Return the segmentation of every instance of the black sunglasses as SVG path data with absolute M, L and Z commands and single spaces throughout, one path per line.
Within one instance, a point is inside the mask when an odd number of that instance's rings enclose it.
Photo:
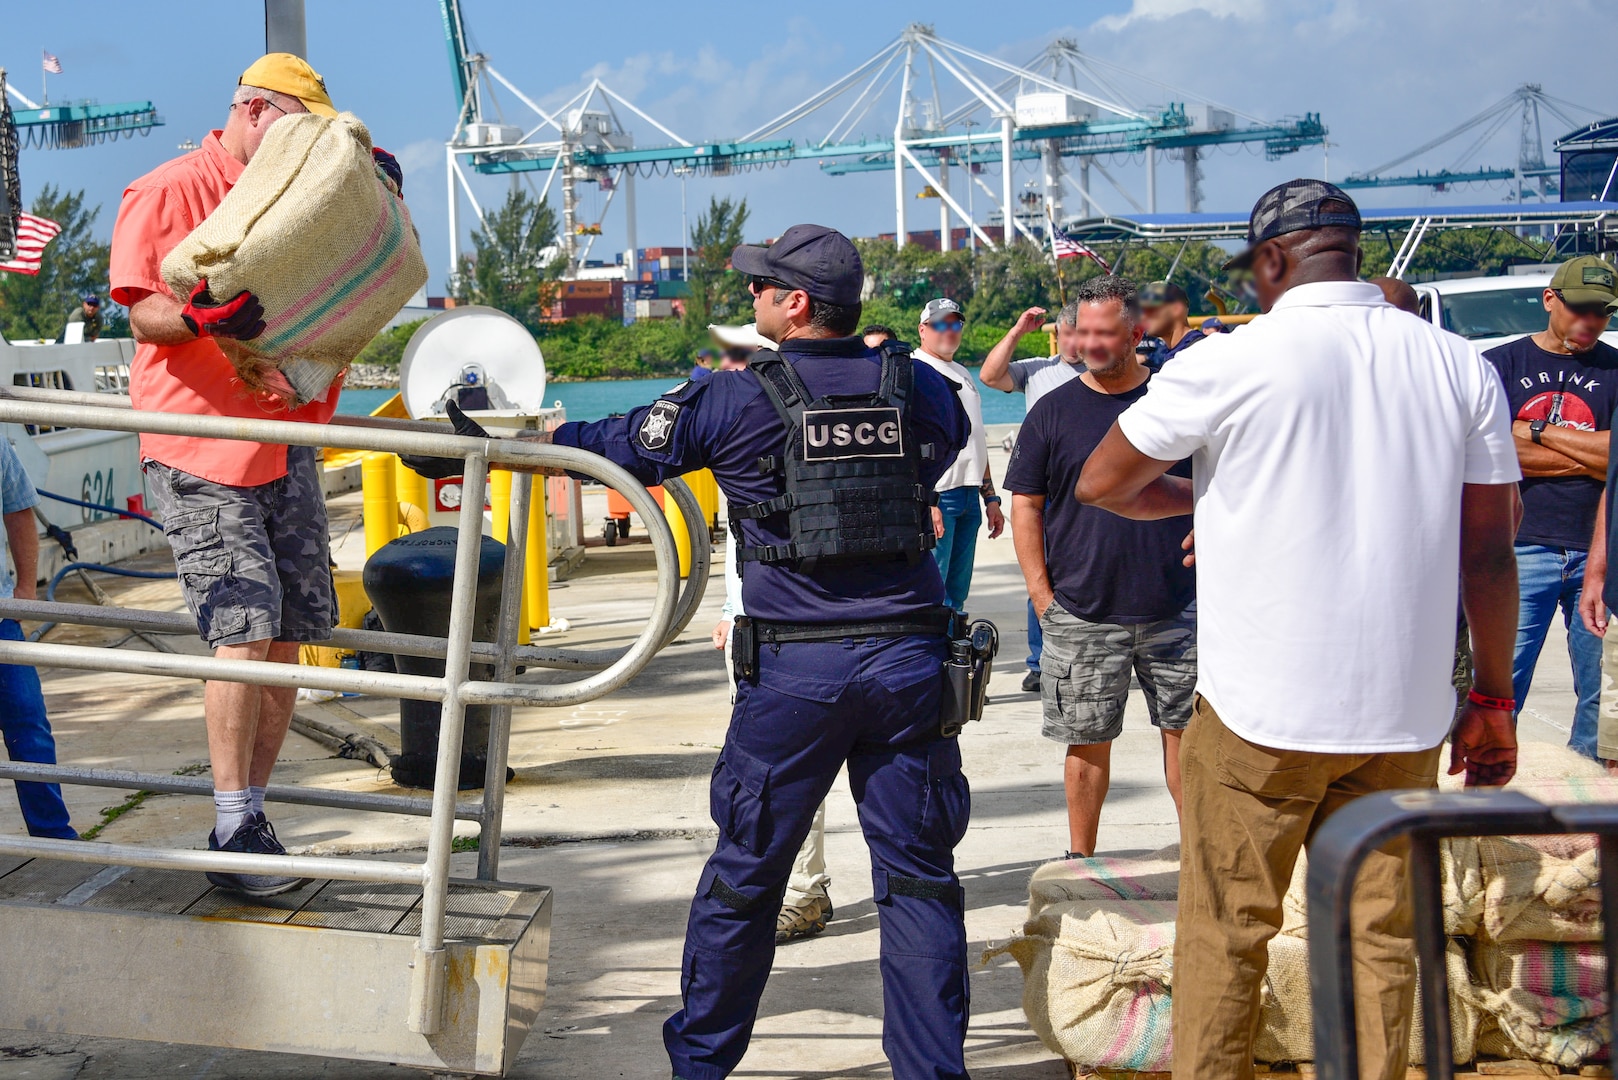
M 1568 302 L 1565 298 L 1561 290 L 1551 290 L 1557 298 L 1572 314 L 1583 317 L 1598 317 L 1608 318 L 1612 315 L 1608 305 L 1602 302 L 1584 303 L 1577 304 Z
M 798 291 L 795 287 L 774 278 L 755 276 L 749 280 L 749 290 L 755 296 L 759 295 L 764 289 L 772 289 L 788 291 Z

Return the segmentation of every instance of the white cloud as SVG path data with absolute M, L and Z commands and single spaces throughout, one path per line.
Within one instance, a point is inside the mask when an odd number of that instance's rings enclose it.
M 1134 22 L 1145 20 L 1158 21 L 1196 12 L 1224 18 L 1257 19 L 1266 15 L 1269 7 L 1267 0 L 1132 0 L 1131 10 L 1123 15 L 1107 16 L 1097 21 L 1096 26 L 1101 29 L 1117 31 Z
M 431 169 L 442 168 L 444 160 L 444 145 L 442 141 L 420 140 L 408 144 L 394 153 L 404 173 L 410 175 Z

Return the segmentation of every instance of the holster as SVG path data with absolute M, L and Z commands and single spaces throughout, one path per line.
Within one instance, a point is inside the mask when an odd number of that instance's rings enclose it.
M 741 615 L 733 619 L 731 631 L 731 659 L 733 675 L 738 685 L 744 682 L 756 682 L 759 658 L 759 640 L 754 622 L 749 616 Z
M 992 672 L 992 661 L 998 650 L 998 634 L 994 624 L 982 619 L 967 626 L 965 616 L 958 616 L 951 629 L 947 656 L 943 665 L 940 705 L 940 734 L 948 738 L 958 736 L 967 724 L 981 719 L 987 701 L 986 692 Z

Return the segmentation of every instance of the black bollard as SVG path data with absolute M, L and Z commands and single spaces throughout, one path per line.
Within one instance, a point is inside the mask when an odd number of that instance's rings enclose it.
M 435 527 L 399 538 L 383 546 L 368 559 L 363 572 L 363 585 L 386 631 L 444 638 L 449 634 L 458 530 L 451 527 Z M 390 763 L 394 782 L 407 787 L 433 788 L 441 717 L 441 703 L 401 699 L 401 754 Z M 488 536 L 483 536 L 479 562 L 473 638 L 479 641 L 495 641 L 506 546 Z M 480 789 L 484 786 L 491 705 L 468 705 L 465 709 L 458 789 Z M 444 660 L 395 654 L 394 661 L 400 673 L 442 678 L 445 668 Z M 470 679 L 491 681 L 496 673 L 491 665 L 472 664 Z

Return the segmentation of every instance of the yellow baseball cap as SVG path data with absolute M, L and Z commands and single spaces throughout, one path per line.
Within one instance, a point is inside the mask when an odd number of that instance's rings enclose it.
M 328 94 L 322 77 L 302 58 L 290 53 L 268 53 L 253 63 L 238 80 L 238 85 L 247 85 L 277 92 L 299 99 L 311 113 L 335 119 L 337 112 Z

